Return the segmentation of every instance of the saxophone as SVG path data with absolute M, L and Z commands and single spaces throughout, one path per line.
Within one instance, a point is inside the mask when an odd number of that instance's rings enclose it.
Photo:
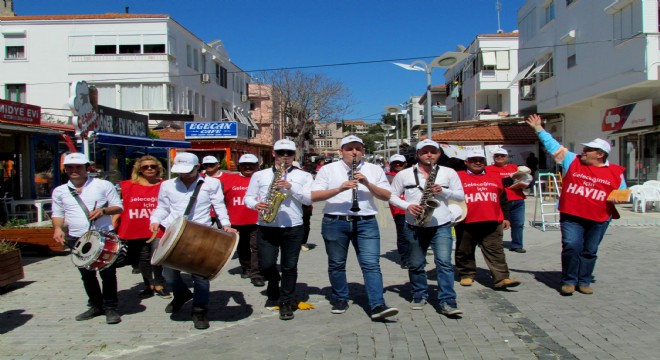
M 415 221 L 415 225 L 421 227 L 427 224 L 431 221 L 434 210 L 440 206 L 440 202 L 433 197 L 432 190 L 432 186 L 435 182 L 436 177 L 439 169 L 439 165 L 435 165 L 432 170 L 427 179 L 420 204 L 425 210 L 417 217 Z
M 259 212 L 259 216 L 260 220 L 266 223 L 270 223 L 274 221 L 277 215 L 280 206 L 283 200 L 288 197 L 288 195 L 278 190 L 275 185 L 277 181 L 281 179 L 282 176 L 288 168 L 283 163 L 274 173 L 273 179 L 269 187 L 266 199 L 264 200 L 269 204 L 268 208 Z

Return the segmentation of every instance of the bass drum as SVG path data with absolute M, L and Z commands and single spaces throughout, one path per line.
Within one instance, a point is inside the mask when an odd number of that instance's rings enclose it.
M 165 266 L 212 280 L 221 272 L 231 259 L 237 247 L 239 236 L 235 234 L 187 220 L 183 215 L 175 221 L 165 232 L 159 242 L 159 246 L 152 256 L 151 263 L 155 265 Z
M 80 268 L 84 268 L 90 270 L 102 270 L 111 266 L 116 260 L 121 247 L 121 243 L 118 237 L 113 233 L 105 231 L 90 230 L 78 239 L 72 250 L 72 261 L 74 265 Z

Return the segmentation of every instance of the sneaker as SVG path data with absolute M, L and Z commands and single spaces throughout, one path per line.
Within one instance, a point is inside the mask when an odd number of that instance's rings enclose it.
M 426 299 L 413 299 L 411 302 L 410 308 L 413 310 L 422 310 L 427 303 Z
M 265 286 L 265 283 L 263 279 L 261 278 L 253 278 L 251 281 L 252 284 L 256 287 L 261 287 Z
M 502 289 L 511 287 L 515 287 L 521 284 L 522 283 L 518 280 L 506 278 L 507 279 L 500 280 L 499 282 L 495 283 L 494 287 L 497 289 Z
M 575 285 L 563 284 L 560 289 L 560 294 L 564 296 L 568 296 L 572 295 L 575 291 L 576 289 Z
M 391 308 L 383 304 L 381 304 L 372 309 L 371 319 L 374 320 L 379 320 L 387 318 L 398 314 L 399 310 L 395 308 Z
M 526 253 L 527 251 L 523 248 L 510 248 L 509 251 L 519 253 Z
M 149 288 L 142 290 L 138 295 L 140 299 L 145 299 L 150 298 L 154 296 L 154 290 L 150 288 Z
M 99 308 L 95 306 L 91 306 L 88 310 L 76 316 L 75 319 L 77 321 L 82 321 L 89 320 L 93 318 L 104 314 L 104 312 Z
M 118 312 L 113 308 L 109 308 L 105 310 L 106 319 L 106 323 L 109 324 L 117 324 L 121 322 L 121 318 Z
M 302 244 L 301 247 L 301 251 L 306 252 L 310 250 L 309 246 L 306 244 Z
M 594 292 L 593 289 L 589 286 L 578 285 L 577 287 L 577 291 L 583 294 L 591 295 Z
M 208 317 L 207 319 L 206 310 L 204 309 L 193 309 L 192 314 L 192 320 L 194 324 L 195 329 L 201 329 L 199 330 L 207 329 L 210 327 Z
M 155 286 L 154 291 L 155 294 L 162 298 L 167 299 L 171 298 L 172 297 L 171 293 L 161 286 Z
M 279 304 L 279 318 L 282 320 L 290 320 L 294 318 L 294 314 L 292 309 L 290 305 Z
M 463 277 L 465 278 L 461 278 L 460 283 L 461 286 L 472 286 L 472 285 L 474 281 L 473 279 L 468 277 Z
M 175 294 L 175 295 L 172 301 L 166 306 L 165 311 L 167 313 L 175 313 L 179 311 L 183 306 L 184 304 L 193 298 L 193 294 L 189 291 L 186 292 L 180 295 Z
M 337 300 L 339 301 L 334 302 L 333 307 L 332 305 L 331 313 L 336 314 L 342 314 L 346 312 L 349 307 L 348 301 L 344 300 Z
M 459 315 L 463 313 L 462 310 L 458 309 L 457 306 L 448 304 L 441 304 L 439 310 L 441 314 L 448 316 L 454 316 Z

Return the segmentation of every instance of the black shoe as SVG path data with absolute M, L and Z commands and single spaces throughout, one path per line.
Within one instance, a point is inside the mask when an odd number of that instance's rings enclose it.
M 208 319 L 206 315 L 206 310 L 204 309 L 201 310 L 197 309 L 193 309 L 192 316 L 192 320 L 196 329 L 201 329 L 199 330 L 207 329 L 210 327 Z
M 154 293 L 160 297 L 166 299 L 168 299 L 172 297 L 171 293 L 168 291 L 163 287 L 159 288 L 157 288 L 153 290 Z
M 259 278 L 255 278 L 251 280 L 251 283 L 256 287 L 261 287 L 265 286 L 265 283 L 263 279 Z
M 113 308 L 109 308 L 105 310 L 106 319 L 106 323 L 109 324 L 117 324 L 121 322 L 121 318 L 118 312 Z
M 178 295 L 176 293 L 172 301 L 166 306 L 165 311 L 167 313 L 175 313 L 179 311 L 183 306 L 184 304 L 193 298 L 193 294 L 189 291 L 185 292 L 185 293 Z
M 294 314 L 292 309 L 290 305 L 279 304 L 279 318 L 282 320 L 290 320 L 294 318 Z
M 91 306 L 88 310 L 76 316 L 75 319 L 77 321 L 82 321 L 89 320 L 93 318 L 104 314 L 104 313 L 100 308 L 95 306 Z
M 247 271 L 243 270 L 241 274 L 241 278 L 244 279 L 250 278 L 249 277 L 249 273 L 248 275 Z
M 523 248 L 510 248 L 509 250 L 513 252 L 520 253 L 526 253 L 527 251 Z
M 398 314 L 399 310 L 395 308 L 391 308 L 383 304 L 381 304 L 372 309 L 371 319 L 374 320 L 381 320 Z
M 336 314 L 342 314 L 346 312 L 349 307 L 348 301 L 344 300 L 337 300 L 333 305 L 331 311 L 331 313 Z
M 154 290 L 150 288 L 147 288 L 140 292 L 138 296 L 139 296 L 140 299 L 145 299 L 150 298 L 154 296 Z
M 279 281 L 269 280 L 268 283 L 267 291 L 267 295 L 269 300 L 279 300 L 280 294 L 279 285 Z

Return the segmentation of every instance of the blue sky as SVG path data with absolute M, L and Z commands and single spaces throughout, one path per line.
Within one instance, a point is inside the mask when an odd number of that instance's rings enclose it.
M 356 104 L 347 119 L 378 121 L 386 105 L 395 105 L 405 102 L 410 96 L 423 94 L 427 85 L 424 72 L 407 71 L 383 60 L 394 59 L 407 59 L 398 62 L 409 63 L 416 59 L 430 60 L 446 51 L 453 51 L 458 44 L 469 45 L 478 34 L 495 33 L 497 29 L 496 0 L 426 0 L 410 1 L 398 0 L 216 0 L 179 1 L 165 0 L 67 0 L 55 1 L 33 0 L 14 0 L 16 14 L 21 15 L 87 14 L 114 12 L 123 12 L 127 5 L 132 13 L 167 14 L 206 42 L 218 39 L 223 41 L 232 61 L 246 71 L 287 67 L 364 62 L 372 63 L 344 66 L 330 66 L 305 70 L 322 73 L 345 84 L 352 94 Z M 526 0 L 502 0 L 501 27 L 506 33 L 516 29 L 517 11 Z M 433 85 L 444 84 L 441 68 L 433 73 Z

